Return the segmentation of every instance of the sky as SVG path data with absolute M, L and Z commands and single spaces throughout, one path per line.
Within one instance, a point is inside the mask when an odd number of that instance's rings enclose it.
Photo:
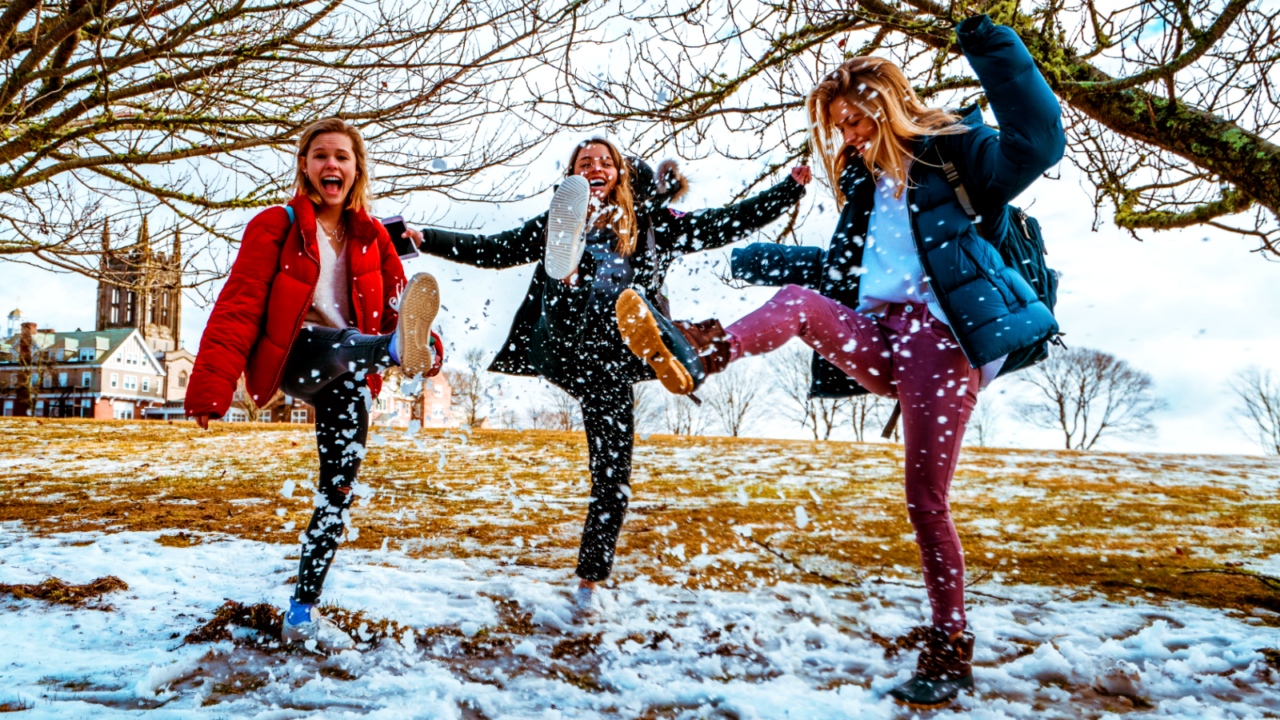
M 1255 453 L 1257 448 L 1232 419 L 1233 399 L 1224 386 L 1233 373 L 1250 365 L 1280 370 L 1280 281 L 1280 265 L 1253 253 L 1249 241 L 1209 228 L 1157 233 L 1140 242 L 1107 223 L 1092 231 L 1093 206 L 1074 168 L 1064 160 L 1055 179 L 1042 179 L 1016 201 L 1041 220 L 1047 239 L 1049 265 L 1063 273 L 1057 312 L 1067 345 L 1109 352 L 1150 374 L 1169 407 L 1155 416 L 1157 435 L 1104 441 L 1104 449 L 1213 453 Z M 423 255 L 406 263 L 407 273 L 431 272 L 441 280 L 444 309 L 438 319 L 453 357 L 475 346 L 492 356 L 503 342 L 534 266 L 498 271 L 470 268 Z M 411 224 L 427 220 L 439 226 L 468 226 L 487 233 L 509 228 L 544 210 L 551 192 L 531 193 L 554 182 L 557 163 L 582 136 L 565 133 L 529 169 L 530 198 L 506 205 L 445 203 L 428 196 L 382 202 L 374 209 L 381 215 L 404 214 Z M 44 327 L 66 330 L 92 327 L 96 285 L 81 277 L 43 272 L 10 263 L 0 263 L 0 299 L 5 312 L 18 305 Z M 735 320 L 758 306 L 774 292 L 768 288 L 731 289 L 714 278 L 713 267 L 727 263 L 730 249 L 753 241 L 750 237 L 728 248 L 690 255 L 675 264 L 667 282 L 676 318 Z M 1014 414 L 1013 404 L 1031 389 L 1015 375 L 999 379 L 982 394 L 997 416 L 994 444 L 1015 447 L 1061 447 L 1060 433 L 1025 426 Z M 723 204 L 757 168 L 754 164 L 711 158 L 684 164 L 692 189 L 677 207 L 687 210 Z M 829 192 L 815 180 L 804 201 L 808 213 L 800 233 L 805 244 L 826 246 L 836 219 Z M 781 415 L 776 405 L 766 405 L 749 435 L 803 439 L 809 432 Z M 500 402 L 518 411 L 544 397 L 538 381 L 505 377 Z M 186 348 L 196 350 L 208 311 L 189 296 L 184 306 L 182 336 Z M 763 363 L 756 363 L 757 377 L 768 382 Z M 243 223 L 247 216 L 226 218 L 228 223 Z

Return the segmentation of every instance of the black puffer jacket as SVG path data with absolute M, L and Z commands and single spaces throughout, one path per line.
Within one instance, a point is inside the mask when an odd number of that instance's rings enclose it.
M 636 198 L 639 238 L 635 253 L 630 259 L 635 272 L 635 284 L 645 288 L 650 298 L 658 297 L 670 264 L 685 254 L 722 247 L 775 220 L 804 196 L 805 188 L 790 177 L 763 192 L 740 203 L 721 208 L 682 212 L 664 206 L 680 197 L 688 185 L 670 160 L 659 166 L 658 178 L 644 162 L 631 158 L 633 194 Z M 423 229 L 422 252 L 475 267 L 502 269 L 538 262 L 525 299 L 514 319 L 509 335 L 489 370 L 516 375 L 538 376 L 529 354 L 531 338 L 542 311 L 543 284 L 547 278 L 541 263 L 545 248 L 547 213 L 543 213 L 515 229 L 492 235 L 475 235 L 436 229 Z

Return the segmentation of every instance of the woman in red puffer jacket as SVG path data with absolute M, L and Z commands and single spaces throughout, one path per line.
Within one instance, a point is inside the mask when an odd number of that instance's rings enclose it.
M 353 500 L 351 491 L 364 455 L 370 406 L 381 386 L 381 371 L 398 364 L 407 377 L 436 375 L 442 362 L 442 343 L 431 327 L 439 306 L 438 284 L 429 274 L 417 274 L 406 286 L 403 268 L 386 229 L 368 215 L 371 197 L 366 152 L 358 129 L 333 117 L 311 125 L 299 137 L 295 198 L 287 208 L 269 208 L 250 221 L 230 274 L 206 325 L 185 401 L 185 412 L 207 430 L 209 420 L 226 414 L 241 373 L 253 402 L 265 404 L 278 390 L 315 406 L 320 468 L 315 512 L 303 537 L 297 588 L 284 622 L 284 639 L 304 642 L 312 649 L 345 649 L 353 640 L 315 610 L 322 586 L 344 528 L 344 515 Z

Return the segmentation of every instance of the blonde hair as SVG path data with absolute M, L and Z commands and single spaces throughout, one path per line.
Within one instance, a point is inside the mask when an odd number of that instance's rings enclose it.
M 315 122 L 303 130 L 298 140 L 297 166 L 294 191 L 303 193 L 314 203 L 318 205 L 323 203 L 322 196 L 312 185 L 306 173 L 306 157 L 315 138 L 322 134 L 333 133 L 345 134 L 351 141 L 355 158 L 357 174 L 353 185 L 348 194 L 344 209 L 348 209 L 369 212 L 372 207 L 372 202 L 366 149 L 361 135 L 358 129 L 340 118 L 334 117 Z
M 623 257 L 629 257 L 634 252 L 637 241 L 637 221 L 634 206 L 634 197 L 631 185 L 633 170 L 614 144 L 600 137 L 593 137 L 577 145 L 572 154 L 565 172 L 566 177 L 574 175 L 577 158 L 581 151 L 590 145 L 601 145 L 608 150 L 611 160 L 618 172 L 618 177 L 614 188 L 605 200 L 606 207 L 611 205 L 617 209 L 612 212 L 600 212 L 596 218 L 595 227 L 601 229 L 611 229 L 618 239 L 615 251 Z
M 834 99 L 841 98 L 865 114 L 875 125 L 877 131 L 863 159 L 872 175 L 888 175 L 897 180 L 899 195 L 906 186 L 906 159 L 910 140 L 929 135 L 959 134 L 967 131 L 967 127 L 958 123 L 960 117 L 944 110 L 929 108 L 921 102 L 902 70 L 890 61 L 875 57 L 859 57 L 847 61 L 821 81 L 808 96 L 806 103 L 809 117 L 811 141 L 840 209 L 847 200 L 840 186 L 840 179 L 855 149 L 845 146 L 843 136 L 837 131 L 829 108 Z

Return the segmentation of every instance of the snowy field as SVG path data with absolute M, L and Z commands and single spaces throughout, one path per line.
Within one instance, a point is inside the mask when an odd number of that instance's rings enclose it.
M 296 566 L 296 524 L 304 523 L 314 451 L 305 432 L 290 427 L 226 428 L 204 435 L 182 425 L 5 422 L 0 453 L 0 584 L 35 584 L 52 576 L 74 585 L 113 575 L 129 585 L 81 608 L 0 594 L 0 705 L 21 717 L 68 718 L 145 714 L 149 717 L 622 718 L 1098 718 L 1103 717 L 1280 718 L 1280 594 L 1245 576 L 1181 575 L 1188 569 L 1241 568 L 1276 574 L 1280 567 L 1275 528 L 1280 462 L 1255 459 L 966 450 L 956 488 L 956 512 L 970 565 L 977 690 L 946 711 L 918 713 L 892 704 L 884 692 L 911 675 L 916 653 L 894 642 L 928 618 L 903 511 L 894 504 L 900 449 L 885 445 L 651 438 L 638 447 L 635 500 L 600 624 L 574 625 L 567 595 L 585 491 L 582 440 L 566 433 L 382 434 L 370 443 L 366 497 L 326 584 L 325 601 L 369 619 L 393 621 L 389 637 L 366 631 L 362 649 L 327 658 L 254 645 L 253 631 L 232 629 L 233 641 L 183 643 L 226 602 L 286 604 Z M 797 564 L 770 555 L 758 542 L 767 542 Z M 847 584 L 824 581 L 805 570 L 818 570 Z

